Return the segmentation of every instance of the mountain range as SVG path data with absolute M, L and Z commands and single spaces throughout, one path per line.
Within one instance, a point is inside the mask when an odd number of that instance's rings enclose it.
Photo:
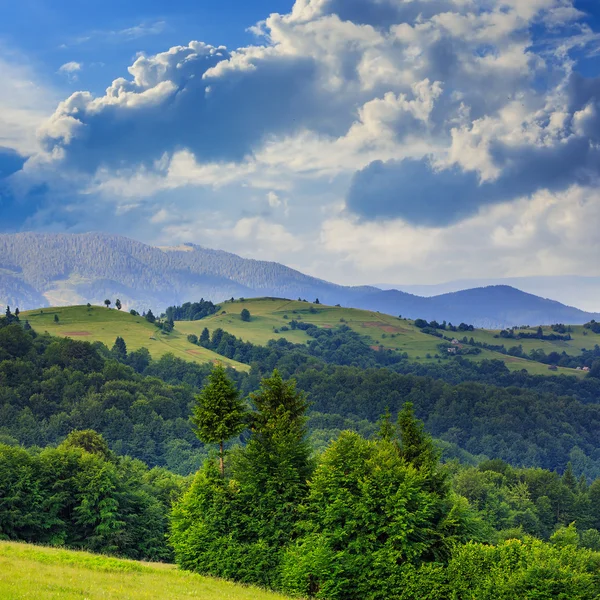
M 428 297 L 475 288 L 503 285 L 513 287 L 531 294 L 545 298 L 551 298 L 569 306 L 576 306 L 585 311 L 594 312 L 600 311 L 600 277 L 588 276 L 567 275 L 565 276 L 543 276 L 475 279 L 465 279 L 446 282 L 440 284 L 426 285 L 384 284 L 375 284 L 375 287 L 385 290 L 400 290 L 411 294 Z
M 510 286 L 490 286 L 425 297 L 397 290 L 383 290 L 373 286 L 341 286 L 307 275 L 278 263 L 246 259 L 230 253 L 190 244 L 173 247 L 155 247 L 123 237 L 98 233 L 67 234 L 16 233 L 0 235 L 0 305 L 9 305 L 23 310 L 53 306 L 103 302 L 105 298 L 120 299 L 125 308 L 162 311 L 168 306 L 202 298 L 218 302 L 228 298 L 267 296 L 314 301 L 317 297 L 324 304 L 338 304 L 413 318 L 444 320 L 455 323 L 465 322 L 479 327 L 498 328 L 515 325 L 533 325 L 559 322 L 577 324 L 600 319 L 600 314 L 591 313 L 527 293 Z

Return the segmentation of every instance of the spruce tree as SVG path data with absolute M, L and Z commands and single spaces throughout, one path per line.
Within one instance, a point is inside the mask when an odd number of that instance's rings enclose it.
M 245 449 L 234 456 L 233 476 L 239 482 L 243 494 L 253 507 L 250 521 L 255 529 L 254 535 L 264 543 L 275 548 L 288 542 L 298 519 L 297 509 L 309 490 L 307 483 L 313 470 L 310 445 L 307 440 L 306 413 L 308 404 L 303 393 L 297 391 L 295 381 L 284 381 L 276 369 L 270 378 L 263 379 L 260 390 L 250 396 L 257 410 L 253 417 L 250 439 Z
M 201 333 L 199 340 L 200 345 L 204 347 L 208 346 L 210 342 L 210 334 L 209 329 L 205 327 Z
M 218 443 L 220 454 L 220 472 L 224 477 L 224 442 L 244 431 L 245 424 L 246 408 L 238 390 L 228 377 L 223 366 L 217 365 L 209 376 L 209 383 L 196 398 L 196 403 L 194 407 L 192 421 L 195 427 L 198 438 L 205 443 Z
M 127 357 L 127 347 L 125 342 L 123 338 L 119 336 L 116 338 L 115 343 L 111 351 L 114 357 L 118 360 L 124 361 Z

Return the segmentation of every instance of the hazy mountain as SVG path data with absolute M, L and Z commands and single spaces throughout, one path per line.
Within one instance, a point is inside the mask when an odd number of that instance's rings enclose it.
M 600 277 L 569 275 L 571 276 L 551 276 L 475 279 L 468 279 L 446 282 L 441 284 L 427 285 L 378 284 L 374 286 L 386 290 L 394 289 L 425 297 L 434 296 L 474 288 L 503 285 L 514 287 L 525 292 L 546 298 L 551 298 L 565 304 L 578 307 L 583 310 L 594 312 L 600 312 Z
M 583 324 L 593 319 L 600 319 L 600 315 L 585 312 L 577 308 L 566 306 L 556 301 L 544 299 L 508 286 L 488 286 L 429 297 L 420 297 L 396 290 L 382 291 L 370 294 L 359 300 L 359 304 L 366 308 L 413 318 L 417 316 L 429 320 L 446 320 L 455 324 L 465 322 L 480 327 L 494 329 L 514 325 L 533 325 L 556 323 Z
M 175 303 L 204 298 L 219 301 L 231 297 L 272 296 L 296 298 L 301 297 L 313 301 L 318 297 L 324 303 L 336 304 L 378 290 L 368 287 L 347 288 L 311 277 L 277 263 L 244 259 L 233 254 L 192 245 L 169 248 L 153 247 L 124 237 L 94 233 L 77 235 L 20 233 L 0 236 L 0 304 L 20 305 L 21 310 L 50 305 L 66 305 L 85 302 L 100 303 L 106 298 L 120 298 L 126 307 L 162 309 Z
M 23 310 L 52 305 L 69 305 L 89 302 L 99 304 L 106 298 L 113 300 L 120 298 L 125 308 L 163 310 L 169 305 L 206 298 L 217 302 L 232 297 L 276 296 L 295 299 L 299 297 L 312 301 L 319 298 L 322 303 L 358 307 L 409 317 L 464 322 L 487 327 L 558 322 L 581 323 L 600 317 L 505 286 L 474 289 L 427 298 L 399 291 L 383 291 L 374 287 L 344 287 L 308 276 L 278 263 L 245 259 L 233 254 L 192 245 L 173 247 L 154 247 L 123 237 L 93 233 L 76 235 L 20 233 L 0 236 L 0 304 L 18 307 Z

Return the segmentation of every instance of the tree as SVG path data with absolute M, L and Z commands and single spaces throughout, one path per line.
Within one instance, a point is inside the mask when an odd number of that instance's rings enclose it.
M 431 438 L 424 430 L 423 423 L 417 419 L 414 414 L 414 408 L 412 403 L 406 403 L 398 416 L 399 444 L 400 455 L 408 462 L 414 464 L 417 468 L 426 467 L 430 468 L 438 464 L 439 457 L 439 452 L 435 447 Z
M 115 303 L 116 308 L 120 311 L 122 309 L 122 305 L 120 299 L 117 299 Z
M 124 362 L 127 358 L 127 347 L 125 342 L 123 338 L 119 336 L 116 339 L 111 352 L 116 359 Z
M 59 323 L 59 317 L 56 313 L 54 316 L 54 321 L 55 323 Z
M 104 304 L 105 304 L 108 309 L 112 303 L 110 299 L 105 299 Z
M 204 347 L 208 346 L 210 342 L 210 334 L 209 329 L 205 327 L 201 333 L 199 340 L 199 344 Z
M 14 314 L 17 319 L 19 318 L 20 312 L 19 308 L 17 307 Z
M 245 426 L 246 407 L 240 397 L 240 393 L 233 383 L 228 377 L 223 366 L 217 365 L 209 376 L 209 383 L 196 398 L 192 419 L 198 438 L 205 443 L 219 443 L 220 468 L 221 476 L 224 476 L 224 442 L 242 432 Z
M 148 310 L 148 311 L 145 316 L 146 320 L 151 323 L 155 323 L 156 322 L 156 318 L 153 313 L 152 310 Z
M 240 316 L 241 316 L 241 320 L 245 322 L 249 322 L 251 319 L 251 315 L 249 310 L 245 308 L 241 311 Z
M 314 303 L 315 304 L 319 305 L 320 303 L 319 299 L 317 297 Z

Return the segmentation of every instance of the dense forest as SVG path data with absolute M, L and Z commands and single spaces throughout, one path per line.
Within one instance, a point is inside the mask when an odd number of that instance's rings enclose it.
M 436 365 L 437 372 L 409 374 L 407 358 L 372 351 L 346 329 L 311 331 L 311 343 L 301 348 L 280 340 L 260 349 L 217 331 L 202 342 L 239 353 L 253 366 L 249 374 L 214 369 L 166 356 L 155 362 L 144 349 L 129 353 L 122 339 L 112 347 L 36 334 L 14 315 L 0 320 L 0 537 L 79 548 L 135 558 L 177 561 L 183 568 L 315 598 L 470 598 L 559 597 L 595 599 L 600 566 L 600 464 L 597 443 L 600 421 L 596 378 L 538 378 L 505 372 L 503 363 L 477 366 L 480 383 L 471 364 L 456 363 L 452 377 L 448 365 Z

